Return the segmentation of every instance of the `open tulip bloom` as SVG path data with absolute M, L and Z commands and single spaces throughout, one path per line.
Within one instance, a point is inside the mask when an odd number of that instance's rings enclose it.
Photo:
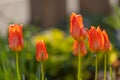
M 90 50 L 96 53 L 95 56 L 96 54 L 95 66 L 96 70 L 95 68 L 95 80 L 97 80 L 97 76 L 98 70 L 97 61 L 98 55 L 97 57 L 97 52 L 101 51 L 103 47 L 103 42 L 104 44 L 103 40 L 104 41 L 101 29 L 99 28 L 101 27 L 97 27 L 97 29 L 93 26 L 91 26 L 90 30 L 88 32 L 88 37 Z
M 16 66 L 17 76 L 18 80 L 20 80 L 19 66 L 18 63 L 19 62 L 18 59 L 19 55 L 18 57 L 18 52 L 22 50 L 23 46 L 23 42 L 22 31 L 22 25 L 16 24 L 11 24 L 13 25 L 9 25 L 9 45 L 10 49 L 16 52 Z
M 89 44 L 90 50 L 96 53 L 96 62 L 95 60 L 96 66 L 95 79 L 96 80 L 97 80 L 97 68 L 98 70 L 97 62 L 97 57 L 98 59 L 97 54 L 97 52 L 108 51 L 110 48 L 110 44 L 107 34 L 105 30 L 102 31 L 99 26 L 98 28 L 97 26 L 97 30 L 94 26 L 91 26 L 90 31 L 89 29 L 88 34 Z M 104 80 L 106 80 L 106 54 L 104 54 Z
M 104 41 L 101 29 L 99 28 L 101 27 L 97 27 L 97 29 L 93 26 L 92 25 L 88 33 L 89 45 L 91 51 L 93 52 L 97 52 L 101 51 L 103 47 Z

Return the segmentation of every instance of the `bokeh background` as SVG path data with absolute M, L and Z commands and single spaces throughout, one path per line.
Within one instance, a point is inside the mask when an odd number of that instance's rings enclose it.
M 116 80 L 120 80 L 120 26 L 120 1 L 118 0 L 0 0 L 0 80 L 17 80 L 16 76 L 15 61 L 15 53 L 9 49 L 8 42 L 8 28 L 9 24 L 16 23 L 23 24 L 24 47 L 23 49 L 19 54 L 19 58 L 20 72 L 22 80 L 37 80 L 36 77 L 39 78 L 40 70 L 40 65 L 35 59 L 36 48 L 35 47 L 35 41 L 38 40 L 45 40 L 49 56 L 48 60 L 45 61 L 44 66 L 46 80 L 77 80 L 77 56 L 73 56 L 72 48 L 74 40 L 72 38 L 69 33 L 69 21 L 71 13 L 74 12 L 83 16 L 84 24 L 86 28 L 88 28 L 92 25 L 98 27 L 96 26 L 100 26 L 103 31 L 104 28 L 107 32 L 110 39 L 111 44 L 112 48 L 111 49 L 107 54 L 108 54 L 107 73 L 107 80 L 111 80 L 109 76 L 109 66 L 112 66 L 114 74 L 113 75 L 115 79 Z M 87 39 L 85 40 L 88 52 L 88 54 L 82 58 L 82 72 L 83 80 L 94 80 L 95 64 L 94 65 L 95 59 L 95 54 L 90 52 Z M 99 53 L 99 80 L 103 80 L 103 53 Z

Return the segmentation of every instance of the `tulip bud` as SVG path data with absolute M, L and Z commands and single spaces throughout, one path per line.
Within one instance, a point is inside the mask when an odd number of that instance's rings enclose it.
M 44 41 L 37 41 L 36 44 L 36 59 L 38 62 L 43 61 L 45 61 L 48 57 L 47 50 L 46 52 L 46 47 Z
M 81 15 L 77 15 L 74 13 L 71 14 L 70 23 L 70 33 L 75 40 L 79 42 L 84 40 L 87 34 L 86 29 L 84 27 L 82 17 Z
M 22 25 L 16 24 L 11 24 L 13 25 L 9 25 L 9 47 L 14 51 L 18 52 L 22 50 L 23 46 L 23 42 L 22 29 Z
M 73 47 L 73 54 L 76 56 L 78 56 L 78 53 L 80 52 L 80 56 L 85 56 L 87 54 L 87 50 L 85 45 L 84 42 L 79 42 L 75 41 Z M 79 50 L 80 50 L 80 51 L 79 51 Z

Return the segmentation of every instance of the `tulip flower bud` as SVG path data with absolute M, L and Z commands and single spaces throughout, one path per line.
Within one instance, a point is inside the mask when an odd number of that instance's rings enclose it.
M 22 25 L 16 24 L 11 24 L 13 25 L 9 25 L 9 47 L 14 51 L 18 52 L 22 50 L 23 46 L 23 42 L 22 29 Z
M 46 52 L 46 47 L 44 41 L 37 41 L 36 44 L 36 59 L 38 62 L 43 61 L 45 61 L 48 57 L 47 50 Z
M 84 27 L 82 17 L 81 15 L 77 15 L 74 13 L 71 14 L 70 23 L 70 33 L 75 40 L 79 42 L 84 40 L 87 34 L 87 32 L 85 28 Z

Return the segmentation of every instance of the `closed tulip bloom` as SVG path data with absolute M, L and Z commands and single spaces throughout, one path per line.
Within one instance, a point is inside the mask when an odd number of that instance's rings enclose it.
M 85 27 L 84 29 L 83 19 L 82 21 L 82 16 L 81 15 L 77 15 L 74 13 L 72 13 L 70 19 L 70 33 L 74 39 L 78 41 L 79 42 L 85 39 L 87 33 Z
M 16 24 L 11 24 L 13 25 L 9 25 L 9 47 L 14 51 L 18 52 L 22 50 L 23 46 L 23 42 L 22 29 L 22 25 Z
M 105 30 L 103 30 L 104 43 L 103 50 L 104 51 L 109 51 L 110 49 L 110 42 L 107 34 Z
M 91 26 L 90 30 L 88 32 L 89 46 L 91 50 L 92 51 L 96 52 L 102 50 L 104 42 L 103 35 L 101 30 L 100 27 L 97 27 L 97 29 L 93 26 Z
M 44 41 L 40 41 L 40 40 L 36 42 L 36 59 L 38 62 L 45 61 L 48 57 L 47 50 L 46 52 L 46 47 Z
M 76 41 L 75 40 L 73 47 L 73 53 L 75 56 L 79 56 L 78 55 L 80 49 L 80 56 L 85 56 L 87 54 L 87 50 L 85 45 L 83 41 L 80 42 L 80 43 Z

